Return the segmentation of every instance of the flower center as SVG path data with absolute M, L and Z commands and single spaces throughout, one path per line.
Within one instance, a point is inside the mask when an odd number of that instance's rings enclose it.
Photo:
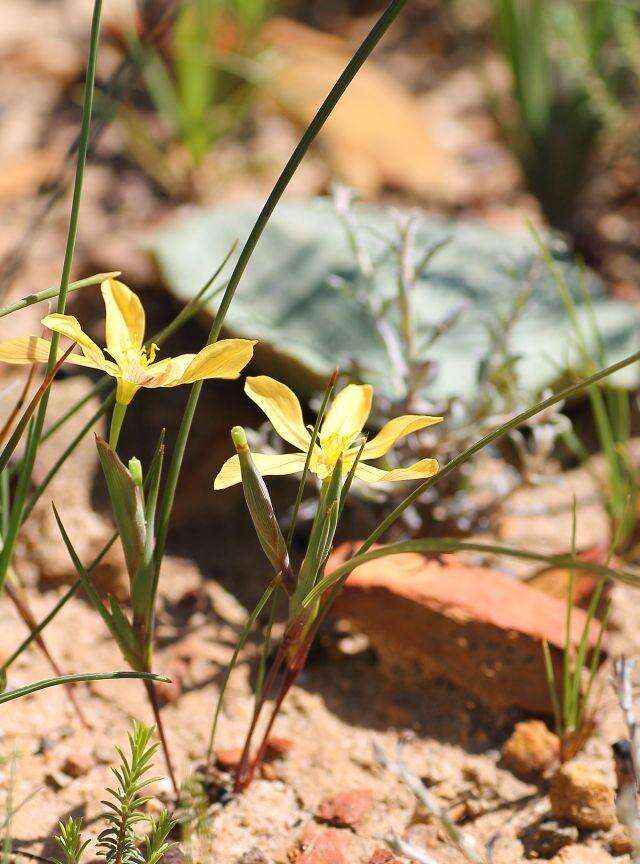
M 324 436 L 320 436 L 320 446 L 322 453 L 322 460 L 328 468 L 332 468 L 351 444 L 351 440 L 350 436 L 345 436 L 335 432 Z
M 148 366 L 154 362 L 158 351 L 158 346 L 153 342 L 148 351 L 144 347 L 138 350 L 128 349 L 114 358 L 124 379 L 133 383 L 142 383 L 146 377 L 145 371 Z

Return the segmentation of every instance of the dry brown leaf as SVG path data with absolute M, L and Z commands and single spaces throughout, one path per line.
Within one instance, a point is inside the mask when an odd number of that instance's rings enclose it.
M 42 149 L 8 159 L 0 163 L 0 202 L 6 202 L 35 194 L 41 184 L 49 178 L 59 165 L 60 154 L 50 149 Z
M 444 202 L 454 200 L 463 181 L 454 158 L 435 143 L 416 100 L 406 88 L 370 60 L 358 73 L 325 125 L 320 136 L 333 169 L 344 181 L 363 194 L 374 195 L 384 187 L 398 188 L 425 199 Z M 339 38 L 322 33 L 285 18 L 271 19 L 264 29 L 263 38 L 274 50 L 273 70 L 266 87 L 282 108 L 300 123 L 308 123 L 352 55 L 352 47 Z

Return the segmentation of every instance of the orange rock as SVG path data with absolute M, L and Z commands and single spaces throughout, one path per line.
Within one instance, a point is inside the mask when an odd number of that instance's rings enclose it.
M 342 792 L 325 798 L 320 804 L 317 813 L 317 818 L 337 826 L 348 827 L 354 827 L 361 823 L 369 814 L 373 805 L 373 795 L 370 789 L 362 789 Z
M 368 863 L 369 864 L 400 864 L 399 860 L 390 852 L 383 848 L 377 848 L 373 853 Z
M 513 732 L 502 748 L 502 758 L 504 766 L 515 774 L 527 778 L 543 774 L 557 762 L 560 750 L 560 742 L 558 736 L 551 732 L 543 722 L 538 720 L 528 720 L 516 724 Z
M 611 828 L 615 822 L 614 790 L 603 773 L 595 767 L 581 762 L 569 762 L 559 768 L 552 778 L 549 793 L 552 811 L 555 818 L 568 820 L 580 828 L 595 830 Z
M 420 686 L 425 679 L 442 677 L 469 691 L 481 701 L 496 709 L 518 706 L 535 713 L 551 713 L 552 709 L 540 646 L 545 638 L 550 647 L 557 677 L 560 681 L 566 604 L 495 570 L 465 565 L 449 554 L 445 561 L 430 559 L 418 554 L 407 553 L 369 562 L 352 573 L 335 605 L 336 614 L 352 620 L 367 634 L 385 669 L 395 680 L 410 686 Z M 579 641 L 587 616 L 577 608 L 572 616 L 571 642 L 576 646 Z M 350 543 L 338 548 L 330 560 L 327 571 L 344 562 L 354 548 Z M 596 644 L 598 624 L 593 622 L 589 636 L 590 646 Z
M 293 743 L 290 739 L 278 736 L 269 736 L 266 748 L 266 759 L 272 759 L 284 756 L 291 750 Z
M 216 763 L 222 770 L 233 770 L 237 768 L 240 762 L 242 755 L 242 748 L 230 748 L 216 751 L 215 756 Z
M 316 830 L 308 829 L 304 834 L 302 840 L 302 853 L 295 859 L 297 864 L 349 864 L 349 847 L 347 833 L 336 829 Z

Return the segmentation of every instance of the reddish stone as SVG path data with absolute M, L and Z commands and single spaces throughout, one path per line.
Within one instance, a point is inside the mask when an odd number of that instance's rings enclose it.
M 301 843 L 303 852 L 296 858 L 296 864 L 349 864 L 349 850 L 348 837 L 345 832 L 335 829 L 320 830 L 312 826 L 304 832 Z
M 81 752 L 77 752 L 69 755 L 63 762 L 61 770 L 70 777 L 77 778 L 84 776 L 90 772 L 94 765 L 94 759 L 87 753 Z
M 369 861 L 369 864 L 400 864 L 399 860 L 390 852 L 383 848 L 377 848 L 373 853 Z
M 155 686 L 159 701 L 162 706 L 175 703 L 181 697 L 184 687 L 184 678 L 187 671 L 187 666 L 185 662 L 174 657 L 165 667 L 164 672 L 171 681 L 165 682 L 157 682 Z
M 267 747 L 265 755 L 267 759 L 272 759 L 284 756 L 291 750 L 293 743 L 290 739 L 284 737 L 274 736 L 270 736 L 267 741 Z
M 317 814 L 317 818 L 337 826 L 354 827 L 361 823 L 369 814 L 373 805 L 373 795 L 370 789 L 362 789 L 343 792 L 327 797 L 320 803 Z
M 356 569 L 350 576 L 335 605 L 336 614 L 353 620 L 369 637 L 385 669 L 400 686 L 420 686 L 427 679 L 444 678 L 469 691 L 481 701 L 497 709 L 519 706 L 534 713 L 549 713 L 552 709 L 540 646 L 545 638 L 550 646 L 557 680 L 561 680 L 561 664 L 567 604 L 493 569 L 465 565 L 452 555 L 435 561 L 419 554 L 407 553 L 372 561 Z M 583 610 L 575 609 L 572 619 L 571 639 L 575 646 L 579 642 L 586 619 Z M 327 573 L 352 555 L 353 545 L 345 544 L 336 550 L 327 567 Z M 593 621 L 588 643 L 594 646 L 600 626 Z
M 218 767 L 224 770 L 233 770 L 237 768 L 240 762 L 243 752 L 241 748 L 230 748 L 216 751 L 215 756 L 216 763 Z

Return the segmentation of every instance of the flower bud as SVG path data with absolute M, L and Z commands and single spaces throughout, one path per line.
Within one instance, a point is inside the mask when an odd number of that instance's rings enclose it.
M 241 426 L 235 426 L 230 433 L 239 458 L 244 496 L 260 544 L 276 573 L 280 575 L 287 590 L 293 590 L 294 578 L 291 570 L 287 546 L 278 524 L 266 485 L 252 458 L 245 431 Z
M 142 465 L 140 461 L 137 457 L 132 457 L 128 463 L 128 468 L 134 483 L 138 486 L 142 488 L 143 484 Z

